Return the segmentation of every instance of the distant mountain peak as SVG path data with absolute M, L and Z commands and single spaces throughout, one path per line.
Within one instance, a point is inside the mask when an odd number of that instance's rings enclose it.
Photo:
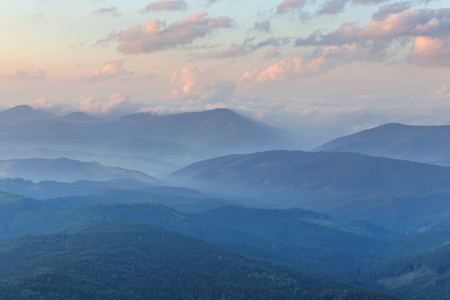
M 16 106 L 6 110 L 7 111 L 27 111 L 36 110 L 31 107 L 32 106 L 26 105 L 20 105 Z
M 93 125 L 96 124 L 100 124 L 108 122 L 108 120 L 101 118 L 92 116 L 86 113 L 82 112 L 73 112 L 58 118 L 59 121 L 70 123 L 81 124 L 89 124 Z
M 137 113 L 125 116 L 118 120 L 114 121 L 112 125 L 117 129 L 126 127 L 128 131 L 132 131 L 135 134 L 139 132 L 143 134 L 147 139 L 160 140 L 167 140 L 169 136 L 172 140 L 190 147 L 218 151 L 219 153 L 230 152 L 246 152 L 278 148 L 282 145 L 288 144 L 288 140 L 284 133 L 277 129 L 242 116 L 232 110 L 225 108 L 219 108 L 211 110 L 164 115 L 156 115 L 144 113 Z
M 19 105 L 6 110 L 0 112 L 0 125 L 8 126 L 12 126 L 27 122 L 32 121 L 39 119 L 52 119 L 57 117 L 56 115 L 50 112 L 42 110 L 35 109 L 28 105 Z

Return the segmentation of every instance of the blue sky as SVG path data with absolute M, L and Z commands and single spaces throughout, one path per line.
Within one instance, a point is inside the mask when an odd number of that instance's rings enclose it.
M 113 117 L 123 114 L 138 111 L 162 114 L 227 107 L 264 122 L 299 132 L 302 147 L 308 148 L 334 137 L 388 122 L 399 122 L 411 124 L 449 124 L 450 78 L 450 10 L 448 1 L 333 0 L 311 1 L 303 0 L 239 1 L 235 0 L 157 1 L 63 0 L 30 0 L 23 2 L 4 0 L 0 4 L 0 106 L 6 108 L 21 104 L 27 104 L 61 114 L 78 110 Z

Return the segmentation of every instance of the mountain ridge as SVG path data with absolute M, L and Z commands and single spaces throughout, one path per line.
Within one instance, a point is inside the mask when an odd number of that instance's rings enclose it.
M 386 124 L 335 139 L 316 148 L 314 151 L 350 152 L 378 156 L 408 160 L 429 163 L 438 163 L 449 159 L 450 143 L 450 125 L 427 126 L 423 125 L 408 125 L 397 123 L 388 123 Z
M 156 179 L 142 172 L 124 169 L 116 167 L 106 166 L 96 162 L 84 162 L 63 157 L 53 159 L 45 159 L 37 158 L 4 160 L 0 160 L 0 176 L 4 178 L 14 178 L 18 177 L 35 181 L 50 180 L 56 180 L 69 182 L 86 179 L 89 180 L 107 180 L 123 178 L 129 178 L 147 182 L 157 182 Z

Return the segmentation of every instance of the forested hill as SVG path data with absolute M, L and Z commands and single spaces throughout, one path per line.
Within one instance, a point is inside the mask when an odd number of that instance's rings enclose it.
M 110 223 L 87 229 L 68 235 L 53 235 L 37 237 L 23 236 L 0 244 L 0 292 L 3 299 L 349 299 L 397 299 L 393 297 L 366 291 L 353 290 L 335 283 L 308 278 L 292 270 L 274 266 L 268 263 L 245 258 L 204 242 L 160 229 L 144 225 L 119 223 Z

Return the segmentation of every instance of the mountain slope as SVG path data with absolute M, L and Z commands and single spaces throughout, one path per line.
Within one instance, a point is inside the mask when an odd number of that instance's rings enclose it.
M 328 151 L 351 152 L 379 156 L 424 162 L 431 163 L 444 161 L 450 159 L 450 126 L 414 126 L 392 123 L 362 131 L 348 136 L 340 137 L 319 147 L 314 151 Z
M 429 251 L 424 251 L 418 254 L 397 259 L 382 263 L 384 267 L 382 271 L 377 274 L 378 281 L 394 293 L 403 295 L 408 299 L 426 300 L 441 299 L 446 299 L 450 292 L 450 246 L 447 244 Z
M 324 152 L 314 153 L 298 151 L 268 151 L 250 154 L 225 156 L 195 163 L 172 174 L 173 178 L 183 180 L 188 183 L 205 187 L 218 191 L 222 188 L 234 189 L 240 192 L 246 191 L 262 195 L 269 193 L 287 197 L 311 196 L 374 195 L 415 195 L 433 192 L 450 193 L 450 168 L 398 160 L 347 153 L 328 153 Z
M 125 178 L 149 182 L 157 182 L 154 178 L 141 172 L 114 167 L 106 166 L 100 164 L 96 162 L 83 162 L 66 158 L 48 159 L 37 159 L 7 160 L 0 161 L 0 177 L 20 177 L 26 179 L 35 181 L 50 180 L 54 180 L 70 182 L 80 180 L 99 180 L 97 181 Z

